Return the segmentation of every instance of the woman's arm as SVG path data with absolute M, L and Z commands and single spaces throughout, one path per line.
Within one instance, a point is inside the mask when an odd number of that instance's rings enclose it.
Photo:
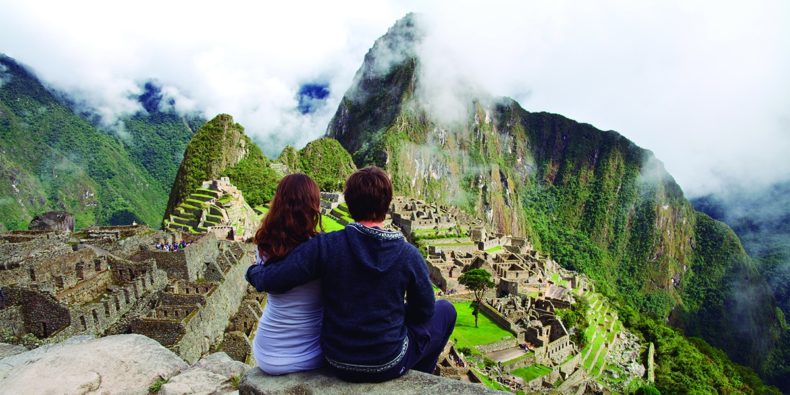
M 254 264 L 248 268 L 245 279 L 260 292 L 283 293 L 295 287 L 319 278 L 321 274 L 321 245 L 320 240 L 323 235 L 318 235 L 303 243 L 279 260 L 262 264 Z

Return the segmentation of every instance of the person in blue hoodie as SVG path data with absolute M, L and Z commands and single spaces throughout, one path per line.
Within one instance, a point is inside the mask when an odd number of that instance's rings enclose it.
M 401 376 L 410 369 L 433 374 L 438 357 L 446 345 L 455 324 L 456 313 L 452 304 L 443 300 L 435 301 L 425 261 L 417 249 L 406 241 L 401 233 L 381 229 L 392 198 L 392 185 L 387 174 L 379 168 L 372 166 L 360 170 L 351 175 L 346 182 L 344 193 L 350 214 L 355 221 L 340 231 L 318 235 L 303 243 L 282 258 L 251 266 L 247 271 L 246 280 L 259 291 L 282 293 L 317 279 L 321 279 L 324 315 L 321 333 L 321 345 L 330 369 L 342 380 L 353 382 L 381 382 Z

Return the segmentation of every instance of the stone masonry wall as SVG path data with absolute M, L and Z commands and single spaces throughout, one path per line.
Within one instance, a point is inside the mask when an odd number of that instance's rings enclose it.
M 232 266 L 225 275 L 225 279 L 211 294 L 206 297 L 206 305 L 186 324 L 185 333 L 174 349 L 180 356 L 190 363 L 194 362 L 202 355 L 208 352 L 211 345 L 219 343 L 230 318 L 237 310 L 247 289 L 244 276 L 248 267 L 252 262 L 251 252 L 247 252 L 240 261 Z
M 484 314 L 490 319 L 509 331 L 520 340 L 523 340 L 523 333 L 524 331 L 515 324 L 511 322 L 496 310 L 487 303 L 483 302 L 480 307 L 479 311 Z

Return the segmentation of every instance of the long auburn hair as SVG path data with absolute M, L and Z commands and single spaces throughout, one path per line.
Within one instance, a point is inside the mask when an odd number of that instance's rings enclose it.
M 311 178 L 304 174 L 297 173 L 288 175 L 279 182 L 269 211 L 263 219 L 261 225 L 255 235 L 254 240 L 258 247 L 259 255 L 267 261 L 278 259 L 283 257 L 300 244 L 318 234 L 317 225 L 322 230 L 320 218 L 320 191 L 318 186 Z

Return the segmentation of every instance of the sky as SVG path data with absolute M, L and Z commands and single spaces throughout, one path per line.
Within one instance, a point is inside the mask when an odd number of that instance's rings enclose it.
M 426 35 L 420 48 L 422 77 L 440 95 L 463 84 L 482 89 L 492 95 L 514 97 L 526 110 L 558 113 L 605 130 L 614 130 L 655 153 L 689 196 L 741 187 L 758 187 L 790 178 L 790 7 L 787 1 L 561 1 L 350 1 L 226 2 L 188 1 L 0 1 L 0 51 L 31 67 L 49 86 L 68 93 L 99 114 L 111 130 L 119 118 L 143 109 L 135 99 L 147 81 L 155 81 L 180 112 L 199 112 L 210 118 L 219 113 L 230 113 L 269 155 L 276 155 L 285 143 L 299 147 L 324 134 L 326 127 L 369 48 L 395 21 L 409 12 L 418 12 L 426 23 Z

